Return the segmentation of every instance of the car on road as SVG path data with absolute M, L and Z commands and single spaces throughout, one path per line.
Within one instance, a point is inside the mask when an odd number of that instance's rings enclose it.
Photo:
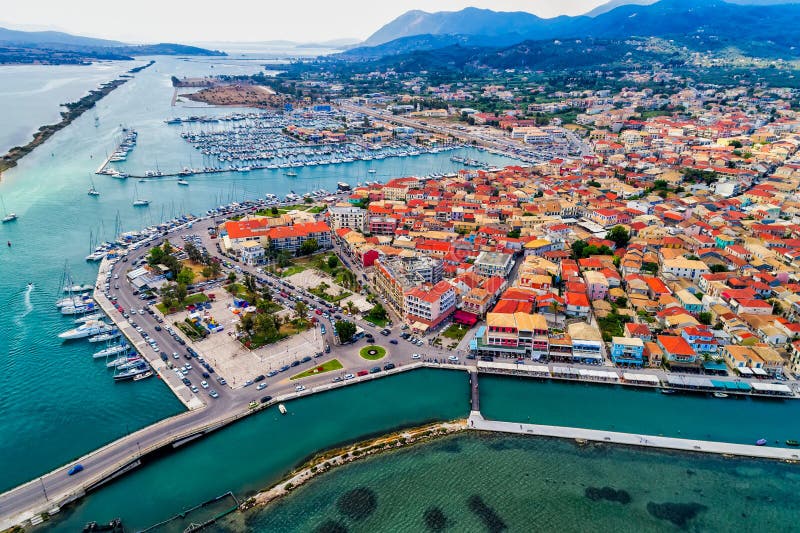
M 384 365 L 383 370 L 390 370 L 395 368 L 395 364 L 391 363 L 387 363 L 389 364 Z
M 190 390 L 194 393 L 198 393 L 199 391 L 199 390 L 196 385 L 192 385 L 190 388 Z
M 335 383 L 343 381 L 343 377 L 339 376 L 332 378 L 332 382 Z
M 320 330 L 322 335 L 325 335 L 326 333 L 326 329 L 324 325 L 325 324 L 320 324 Z
M 200 384 L 202 388 L 207 389 L 209 386 L 206 380 L 203 381 L 202 380 Z
M 381 368 L 377 366 L 370 369 L 369 372 L 370 373 L 372 374 L 377 373 L 381 371 Z
M 299 361 L 302 363 L 306 363 L 311 361 L 313 359 L 309 356 L 306 356 Z
M 359 376 L 359 377 L 367 375 L 369 372 L 366 370 L 362 370 L 358 372 L 357 371 L 357 376 Z
M 384 336 L 387 336 L 391 334 L 391 332 L 389 329 L 385 328 L 384 329 L 380 331 L 380 334 Z
M 272 401 L 272 396 L 265 396 L 260 399 L 261 404 L 262 403 L 268 403 L 271 399 Z
M 279 372 L 276 370 L 271 370 L 271 371 L 267 373 L 267 377 L 272 377 L 278 374 Z
M 252 385 L 254 382 L 251 380 L 247 380 L 244 385 L 244 387 L 248 387 Z
M 219 395 L 216 390 L 213 389 L 209 391 L 209 396 L 216 399 L 217 397 L 218 399 Z
M 261 383 L 257 386 L 257 390 L 261 391 L 267 387 L 267 384 L 265 383 Z
M 188 378 L 184 377 L 183 376 L 182 381 L 186 386 L 191 386 L 191 382 Z
M 203 378 L 208 379 L 210 378 L 210 374 L 207 372 L 202 372 L 201 374 Z
M 415 354 L 412 354 L 412 359 L 418 360 L 416 359 L 421 359 L 421 355 L 417 353 L 413 353 Z
M 388 342 L 390 342 L 390 344 L 397 345 L 398 343 L 397 339 L 392 339 Z
M 289 370 L 290 366 L 288 365 L 283 365 L 279 370 L 279 372 L 284 372 L 288 370 Z
M 264 380 L 265 378 L 265 376 L 263 375 L 258 375 L 255 379 L 254 377 L 254 382 L 259 382 Z
M 295 388 L 296 392 L 301 392 L 306 390 L 305 386 L 301 385 L 297 385 Z
M 290 365 L 292 367 L 294 367 L 299 366 L 300 362 L 297 360 L 293 361 L 292 362 Z
M 226 385 L 227 382 L 226 381 L 222 376 L 219 376 L 217 379 L 218 383 L 221 385 Z
M 68 470 L 68 475 L 71 476 L 80 472 L 84 470 L 84 467 L 80 464 L 79 463 L 74 465 Z
M 154 329 L 156 330 L 154 331 L 162 331 L 162 328 L 161 327 L 157 325 L 157 327 L 156 325 Z
M 346 380 L 350 380 L 354 379 L 355 376 L 352 374 L 349 373 L 344 376 L 345 381 Z
M 179 359 L 180 357 L 178 353 L 174 351 L 172 355 L 174 359 Z
M 448 361 L 453 362 L 458 362 L 459 360 L 459 358 L 457 356 L 453 355 L 449 356 L 448 357 Z

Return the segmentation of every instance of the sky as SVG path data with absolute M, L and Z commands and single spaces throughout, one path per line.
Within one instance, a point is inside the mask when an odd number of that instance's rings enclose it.
M 196 42 L 289 40 L 303 42 L 316 42 L 344 38 L 365 39 L 383 25 L 408 10 L 419 9 L 430 12 L 458 10 L 469 6 L 493 9 L 497 11 L 527 11 L 543 17 L 581 14 L 608 0 L 283 0 L 178 1 L 174 0 L 13 0 L 13 8 L 0 11 L 0 26 L 24 30 L 52 29 L 88 36 L 114 39 L 129 42 Z

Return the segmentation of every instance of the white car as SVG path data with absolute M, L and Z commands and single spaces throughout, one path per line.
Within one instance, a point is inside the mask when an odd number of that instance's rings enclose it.
M 191 387 L 191 391 L 194 393 L 198 393 L 199 391 L 199 390 L 196 386 L 192 385 Z
M 412 359 L 419 360 L 417 359 L 421 359 L 421 355 L 417 353 L 413 353 L 415 354 L 412 354 Z
M 354 379 L 355 376 L 352 374 L 346 374 L 344 377 L 345 380 L 350 380 Z
M 297 385 L 295 389 L 297 393 L 298 392 L 301 392 L 307 389 L 302 385 Z
M 206 382 L 208 381 L 202 381 L 200 384 L 203 389 L 207 389 L 209 386 L 210 385 Z
M 449 356 L 448 357 L 448 361 L 453 362 L 458 362 L 459 360 L 460 359 L 456 356 L 453 355 Z
M 266 388 L 267 386 L 267 384 L 265 383 L 261 383 L 257 386 L 257 390 L 260 391 Z

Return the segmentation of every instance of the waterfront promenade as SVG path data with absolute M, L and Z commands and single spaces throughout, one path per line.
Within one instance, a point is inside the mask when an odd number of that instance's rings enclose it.
M 471 411 L 468 421 L 468 428 L 474 430 L 571 439 L 578 441 L 590 441 L 682 451 L 695 452 L 786 461 L 800 461 L 800 451 L 784 448 L 687 439 L 588 429 L 534 424 L 526 424 L 489 420 L 484 419 L 480 412 Z

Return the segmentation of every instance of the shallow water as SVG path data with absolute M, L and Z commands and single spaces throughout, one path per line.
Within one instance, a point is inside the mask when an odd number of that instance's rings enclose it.
M 494 434 L 461 434 L 355 462 L 322 475 L 269 507 L 225 518 L 219 530 L 265 532 L 422 532 L 427 531 L 492 532 L 507 531 L 727 531 L 796 531 L 796 510 L 800 500 L 800 471 L 797 466 L 768 462 L 723 459 L 719 457 L 668 453 L 607 445 L 579 446 L 570 441 Z

